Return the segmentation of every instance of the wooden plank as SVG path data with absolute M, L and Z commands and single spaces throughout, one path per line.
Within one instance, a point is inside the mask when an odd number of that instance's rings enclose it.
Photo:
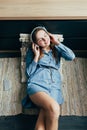
M 62 88 L 64 99 L 64 103 L 61 107 L 61 115 L 69 115 L 70 113 L 70 109 L 68 105 L 69 105 L 69 98 L 68 89 L 67 80 L 67 76 L 65 75 L 67 75 L 66 71 L 67 73 L 66 68 L 67 67 L 63 60 L 62 59 L 61 69 L 62 71 L 61 70 L 62 82 Z M 65 108 L 65 109 L 64 110 L 64 108 Z
M 21 101 L 20 103 L 21 98 L 21 94 L 23 93 L 20 93 L 22 89 L 21 87 L 20 80 L 20 58 L 0 58 L 0 116 L 3 115 L 14 115 L 18 114 L 22 112 Z
M 12 0 L 14 1 L 10 0 L 6 1 L 8 0 L 0 0 L 0 19 L 27 19 L 25 20 L 30 19 L 87 19 L 87 1 L 85 0 L 36 0 L 38 1 L 34 0 L 30 1 L 31 0 Z
M 86 70 L 87 67 L 86 66 L 87 64 L 84 58 L 84 62 L 81 58 L 78 64 L 78 88 L 79 86 L 78 90 L 80 101 L 80 105 L 81 103 L 80 107 L 82 108 L 82 115 L 85 115 L 87 112 L 87 102 L 86 104 L 87 100 L 86 102 L 87 95 L 86 97 L 87 93 L 87 90 L 86 92 L 87 88 L 87 68 Z M 86 63 L 86 65 L 83 64 Z M 84 68 L 85 66 L 85 70 Z M 84 77 L 84 75 L 85 75 L 85 76 Z M 83 104 L 83 102 L 84 102 L 84 103 Z
M 87 99 L 86 101 L 87 97 L 87 66 L 86 68 L 87 63 L 87 59 L 85 58 L 78 58 L 74 61 L 70 62 L 63 61 L 62 69 L 63 81 L 63 92 L 65 100 L 65 102 L 62 106 L 62 109 L 61 114 L 64 115 L 87 115 Z M 67 93 L 66 91 L 67 89 Z M 68 97 L 67 95 L 68 93 Z M 67 110 L 66 108 L 67 106 Z
M 13 53 L 11 52 L 16 53 L 21 52 L 18 50 L 0 50 L 0 53 Z

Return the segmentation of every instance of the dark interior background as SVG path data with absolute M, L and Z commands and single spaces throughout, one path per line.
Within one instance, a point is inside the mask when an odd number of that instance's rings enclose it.
M 64 38 L 64 40 L 63 44 L 64 44 L 71 48 L 75 53 L 77 57 L 87 57 L 87 20 L 1 20 L 0 23 L 0 57 L 19 57 L 20 55 L 20 51 L 21 43 L 19 41 L 19 34 L 22 33 L 30 33 L 34 27 L 39 26 L 37 25 L 45 26 L 49 32 L 54 33 L 56 33 L 63 34 Z

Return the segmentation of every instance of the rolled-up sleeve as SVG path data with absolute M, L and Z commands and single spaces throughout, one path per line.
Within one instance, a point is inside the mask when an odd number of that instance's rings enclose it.
M 61 57 L 62 57 L 66 60 L 73 60 L 75 57 L 75 55 L 73 51 L 72 50 L 61 43 L 60 44 L 55 46 L 58 50 L 58 52 L 59 52 Z
M 34 55 L 32 51 L 32 50 L 29 49 L 26 56 L 26 73 L 29 78 L 35 71 L 37 66 L 37 63 L 32 59 L 34 59 Z

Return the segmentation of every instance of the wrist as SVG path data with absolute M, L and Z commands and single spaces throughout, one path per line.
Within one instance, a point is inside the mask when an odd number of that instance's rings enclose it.
M 57 45 L 61 44 L 60 43 L 58 40 L 54 43 Z
M 34 59 L 35 62 L 38 62 L 39 58 L 39 56 L 35 56 Z

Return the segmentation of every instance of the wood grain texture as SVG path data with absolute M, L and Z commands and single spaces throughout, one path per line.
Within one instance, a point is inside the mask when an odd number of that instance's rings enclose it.
M 76 60 L 74 61 L 68 62 L 70 61 L 64 61 L 66 60 L 62 59 L 60 72 L 61 72 L 62 80 L 63 86 L 62 84 L 62 89 L 64 97 L 65 102 L 64 103 L 61 107 L 61 115 L 72 115 L 87 116 L 87 58 L 76 58 Z M 21 101 L 24 96 L 25 96 L 26 88 L 26 84 L 21 84 L 20 66 L 20 58 L 0 58 L 0 116 L 5 115 L 15 115 L 23 112 L 25 114 L 35 114 L 38 112 L 37 109 L 23 110 L 22 112 L 22 108 Z
M 21 97 L 21 87 L 22 89 L 20 82 L 20 59 L 14 58 L 0 58 L 0 116 L 3 115 L 15 115 L 22 112 L 21 101 L 20 103 Z
M 0 19 L 87 19 L 87 0 L 36 0 L 38 1 L 34 0 L 30 1 L 30 0 L 0 0 Z
M 62 76 L 63 80 L 62 79 L 63 83 L 63 87 L 62 88 L 65 101 L 65 102 L 62 106 L 61 115 L 78 115 L 83 116 L 87 115 L 87 99 L 86 101 L 87 97 L 87 69 L 86 64 L 87 66 L 87 60 L 86 58 L 82 59 L 83 58 L 78 58 L 74 61 L 70 62 L 63 61 L 62 68 L 62 74 L 61 72 Z

